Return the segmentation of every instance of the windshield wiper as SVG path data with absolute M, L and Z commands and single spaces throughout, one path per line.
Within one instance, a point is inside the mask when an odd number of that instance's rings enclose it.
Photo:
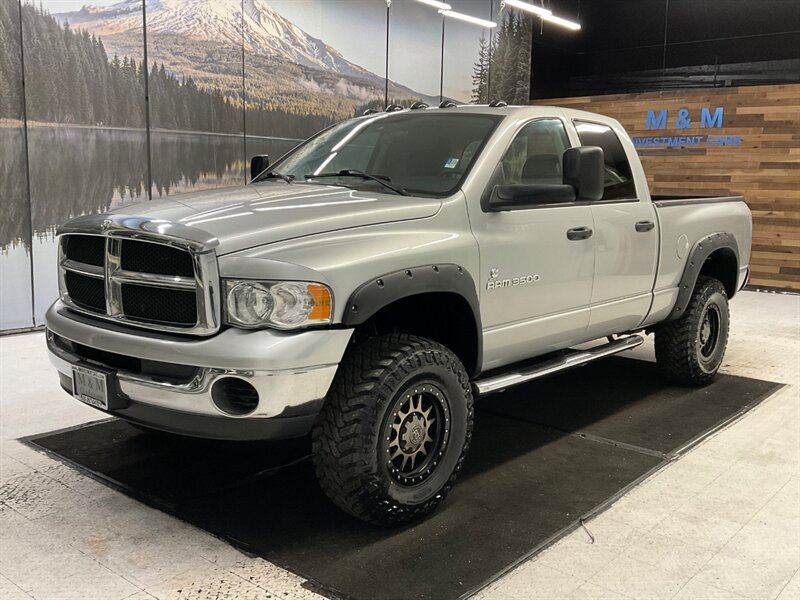
M 255 180 L 256 182 L 268 179 L 272 179 L 277 178 L 281 179 L 290 185 L 296 177 L 293 175 L 288 175 L 274 171 L 270 171 L 261 175 Z
M 305 175 L 306 180 L 331 177 L 358 177 L 376 182 L 382 186 L 400 195 L 408 195 L 405 191 L 386 182 L 392 181 L 388 176 L 369 174 L 359 170 L 351 169 L 344 169 L 337 172 L 323 173 L 311 175 Z

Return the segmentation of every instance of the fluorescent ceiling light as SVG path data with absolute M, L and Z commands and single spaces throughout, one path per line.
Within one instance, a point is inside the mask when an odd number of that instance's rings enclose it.
M 530 12 L 543 17 L 552 15 L 552 11 L 540 6 L 538 6 L 519 0 L 503 0 L 503 4 L 525 11 Z
M 561 26 L 571 30 L 576 31 L 581 29 L 581 24 L 565 19 L 552 15 L 543 15 L 542 18 L 544 20 Z
M 497 26 L 497 22 L 482 19 L 450 10 L 439 10 L 438 12 L 446 16 L 477 25 L 488 28 L 492 28 Z
M 442 10 L 451 10 L 452 6 L 449 4 L 435 0 L 416 0 L 419 2 L 436 8 Z

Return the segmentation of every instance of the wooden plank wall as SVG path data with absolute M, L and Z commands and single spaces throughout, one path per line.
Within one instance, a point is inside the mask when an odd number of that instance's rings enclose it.
M 639 152 L 653 194 L 744 195 L 753 213 L 754 231 L 750 286 L 756 287 L 800 290 L 800 84 L 784 85 L 676 90 L 648 93 L 537 100 L 531 103 L 568 107 L 605 114 L 619 120 L 632 137 L 710 135 L 741 135 L 742 143 L 739 147 L 701 146 L 664 149 L 639 147 Z M 712 114 L 717 106 L 724 107 L 723 128 L 699 129 L 701 108 L 708 107 Z M 647 110 L 668 110 L 667 129 L 647 130 Z M 681 108 L 687 108 L 692 119 L 692 128 L 677 129 L 675 121 Z

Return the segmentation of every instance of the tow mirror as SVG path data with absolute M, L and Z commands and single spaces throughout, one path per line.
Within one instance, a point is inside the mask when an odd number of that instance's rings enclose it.
M 563 154 L 562 163 L 563 183 L 574 188 L 577 200 L 588 201 L 596 201 L 603 198 L 605 173 L 604 156 L 602 148 L 595 146 L 581 146 L 567 149 Z
M 256 155 L 251 158 L 250 165 L 250 175 L 251 181 L 269 167 L 270 163 L 269 159 L 269 155 Z

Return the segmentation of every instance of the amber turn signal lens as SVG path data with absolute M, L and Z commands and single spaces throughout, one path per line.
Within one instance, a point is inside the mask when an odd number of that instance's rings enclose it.
M 308 320 L 312 321 L 321 320 L 329 320 L 332 316 L 332 303 L 330 290 L 325 286 L 314 284 L 308 284 L 307 291 L 314 301 L 314 306 L 308 316 Z

